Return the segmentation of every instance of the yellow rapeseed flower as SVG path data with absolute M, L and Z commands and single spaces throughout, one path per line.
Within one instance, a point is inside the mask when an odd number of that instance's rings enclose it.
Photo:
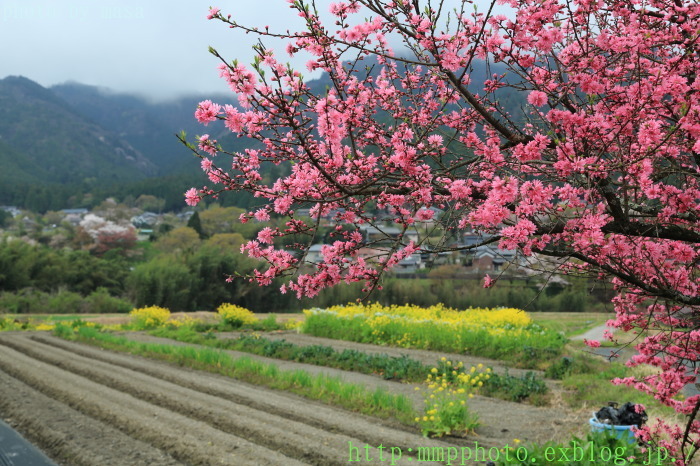
M 162 325 L 169 319 L 171 314 L 169 310 L 158 306 L 150 306 L 148 307 L 138 308 L 134 309 L 130 312 L 130 316 L 140 327 L 144 328 L 157 327 Z

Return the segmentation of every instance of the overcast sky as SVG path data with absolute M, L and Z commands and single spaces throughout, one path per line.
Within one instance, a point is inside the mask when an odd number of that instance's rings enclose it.
M 157 100 L 192 93 L 228 93 L 228 88 L 218 76 L 218 60 L 207 51 L 211 44 L 229 61 L 238 58 L 244 63 L 252 62 L 251 44 L 255 41 L 254 36 L 231 30 L 223 22 L 206 20 L 209 6 L 216 6 L 241 24 L 260 27 L 269 26 L 271 31 L 303 30 L 303 21 L 285 0 L 0 0 L 0 79 L 10 75 L 22 75 L 46 87 L 70 81 L 109 88 L 116 91 L 138 93 Z M 322 17 L 329 18 L 328 9 L 333 0 L 315 0 Z M 278 50 L 277 56 L 288 59 L 283 43 L 266 40 L 265 44 Z M 293 66 L 310 78 L 304 66 L 309 57 L 299 56 Z M 454 7 L 461 4 L 461 0 L 445 0 L 448 6 Z M 478 0 L 475 4 L 487 9 L 490 1 Z M 325 22 L 332 31 L 333 22 Z
M 218 76 L 216 58 L 208 53 L 208 45 L 214 46 L 228 61 L 239 57 L 246 63 L 251 62 L 250 44 L 253 38 L 230 30 L 222 22 L 205 20 L 209 6 L 217 6 L 243 24 L 264 26 L 269 25 L 272 30 L 284 30 L 298 24 L 300 20 L 283 0 L 139 0 L 0 0 L 0 42 L 2 49 L 0 56 L 0 78 L 10 75 L 22 75 L 45 86 L 71 81 L 106 87 L 118 91 L 137 92 L 157 99 L 192 92 L 214 93 L 227 92 L 228 88 Z M 316 0 L 325 12 L 332 0 Z

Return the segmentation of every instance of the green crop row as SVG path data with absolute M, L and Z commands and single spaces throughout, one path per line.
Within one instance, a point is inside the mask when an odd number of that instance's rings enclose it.
M 151 332 L 154 336 L 173 339 L 178 341 L 243 352 L 279 359 L 287 360 L 369 374 L 379 375 L 384 378 L 405 382 L 422 382 L 433 368 L 407 356 L 395 357 L 384 354 L 369 354 L 361 351 L 348 349 L 338 351 L 329 346 L 319 345 L 300 346 L 283 340 L 272 340 L 256 335 L 243 335 L 233 339 L 217 339 L 212 333 L 200 334 L 187 325 L 176 329 L 163 327 Z M 493 374 L 491 379 L 485 384 L 480 394 L 501 399 L 518 402 L 528 400 L 536 404 L 542 404 L 548 389 L 542 378 L 531 371 L 521 377 L 513 376 L 507 373 L 503 375 Z M 444 363 L 438 362 L 438 369 L 442 372 Z
M 74 325 L 57 324 L 54 333 L 61 338 L 79 341 L 106 348 L 170 362 L 182 366 L 221 374 L 251 383 L 271 388 L 289 391 L 305 397 L 354 411 L 383 418 L 392 418 L 409 425 L 414 425 L 415 411 L 410 400 L 405 396 L 392 394 L 381 388 L 371 390 L 363 386 L 344 382 L 340 378 L 322 374 L 313 375 L 301 370 L 289 371 L 280 370 L 276 365 L 262 363 L 246 357 L 235 358 L 224 351 L 212 348 L 136 342 L 123 337 L 101 332 L 98 328 Z

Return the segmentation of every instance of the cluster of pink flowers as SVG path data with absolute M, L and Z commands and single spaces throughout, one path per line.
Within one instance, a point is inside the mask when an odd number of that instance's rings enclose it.
M 210 122 L 215 121 L 221 111 L 221 106 L 217 104 L 213 104 L 211 100 L 206 100 L 199 103 L 197 110 L 195 112 L 195 118 L 202 124 L 206 125 Z
M 700 5 L 690 0 L 652 1 L 647 9 L 634 0 L 610 0 L 603 9 L 593 0 L 508 0 L 509 14 L 495 15 L 469 8 L 451 20 L 452 30 L 446 30 L 442 10 L 416 9 L 413 2 L 350 0 L 330 5 L 337 26 L 324 26 L 316 10 L 291 0 L 307 30 L 285 33 L 288 54 L 311 53 L 309 68 L 325 72 L 333 85 L 316 96 L 297 71 L 279 63 L 273 52 L 258 44 L 254 68 L 221 60 L 220 73 L 238 97 L 238 106 L 201 102 L 194 115 L 204 126 L 220 118 L 235 135 L 258 141 L 256 148 L 228 154 L 207 136 L 199 139 L 203 167 L 215 187 L 186 191 L 187 204 L 228 191 L 249 191 L 263 206 L 241 217 L 265 222 L 273 214 L 289 217 L 285 227 L 264 229 L 242 251 L 268 264 L 251 278 L 267 285 L 276 277 L 293 276 L 283 290 L 311 296 L 336 283 L 362 281 L 371 290 L 387 268 L 426 248 L 425 237 L 412 244 L 407 234 L 426 222 L 441 224 L 445 232 L 472 230 L 489 235 L 503 248 L 518 249 L 523 256 L 575 259 L 559 268 L 611 281 L 617 293 L 612 325 L 626 331 L 641 327 L 652 332 L 638 345 L 639 357 L 632 362 L 656 365 L 663 372 L 654 378 L 618 380 L 648 393 L 682 413 L 694 413 L 686 431 L 661 424 L 639 432 L 640 438 L 656 438 L 663 432 L 674 440 L 663 443 L 683 465 L 700 439 L 700 425 L 695 419 L 698 397 L 677 401 L 676 394 L 689 379 L 685 369 L 699 360 L 700 332 L 695 330 L 700 308 L 700 167 L 700 81 L 695 78 L 700 65 L 696 39 L 700 24 Z M 292 276 L 303 263 L 275 244 L 275 237 L 313 234 L 320 218 L 333 212 L 337 228 L 314 268 Z M 374 257 L 358 253 L 368 246 L 357 229 L 383 224 L 379 216 L 388 212 L 399 231 L 372 245 Z M 469 69 L 484 60 L 495 61 L 508 72 L 489 75 L 483 83 L 476 82 Z M 504 89 L 521 91 L 524 116 L 512 116 L 501 102 Z M 274 34 L 237 24 L 213 8 L 208 14 L 236 29 L 265 36 Z M 399 34 L 412 56 L 398 56 L 388 45 L 386 37 Z M 217 169 L 206 156 L 231 156 L 231 170 Z M 267 165 L 290 167 L 274 180 L 263 174 Z M 311 221 L 296 215 L 301 206 L 309 208 Z M 496 281 L 486 276 L 485 287 Z
M 219 8 L 215 7 L 211 7 L 206 17 L 209 20 L 213 19 L 215 17 L 219 14 L 220 10 Z

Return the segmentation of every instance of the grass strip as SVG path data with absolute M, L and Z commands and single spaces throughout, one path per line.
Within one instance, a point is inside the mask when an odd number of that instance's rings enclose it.
M 405 395 L 395 395 L 382 388 L 372 390 L 362 385 L 348 383 L 337 377 L 324 374 L 311 374 L 301 370 L 289 371 L 281 370 L 273 364 L 265 364 L 246 357 L 235 358 L 223 351 L 216 349 L 137 342 L 123 337 L 101 332 L 96 328 L 79 326 L 75 328 L 59 324 L 54 331 L 55 336 L 69 340 L 78 341 L 104 348 L 133 354 L 177 364 L 184 367 L 208 371 L 269 388 L 288 391 L 305 397 L 349 410 L 382 418 L 393 418 L 404 424 L 414 426 L 415 411 L 412 403 Z
M 175 328 L 162 327 L 148 333 L 158 337 L 223 349 L 245 352 L 262 356 L 305 363 L 380 376 L 384 378 L 409 383 L 423 383 L 435 366 L 440 373 L 454 368 L 445 368 L 445 363 L 438 361 L 436 365 L 426 365 L 405 355 L 401 357 L 394 357 L 384 354 L 371 354 L 349 349 L 338 351 L 329 346 L 319 345 L 298 345 L 282 340 L 272 340 L 256 335 L 243 335 L 235 339 L 217 339 L 213 333 L 201 334 L 190 326 Z M 517 402 L 528 401 L 536 405 L 545 405 L 547 401 L 546 395 L 548 391 L 547 385 L 541 377 L 531 372 L 519 377 L 510 375 L 507 373 L 503 375 L 492 374 L 491 378 L 485 382 L 479 394 L 494 398 Z
M 390 356 L 386 354 L 369 354 L 361 351 L 350 349 L 338 351 L 327 345 L 298 345 L 282 340 L 273 340 L 255 335 L 242 335 L 238 338 L 232 339 L 218 339 L 212 334 L 200 334 L 190 327 L 170 328 L 161 327 L 149 333 L 154 336 L 223 349 L 240 351 L 267 357 L 304 363 L 373 375 L 378 375 L 388 380 L 392 379 L 405 382 L 423 382 L 433 366 L 426 365 L 405 355 L 400 357 Z

